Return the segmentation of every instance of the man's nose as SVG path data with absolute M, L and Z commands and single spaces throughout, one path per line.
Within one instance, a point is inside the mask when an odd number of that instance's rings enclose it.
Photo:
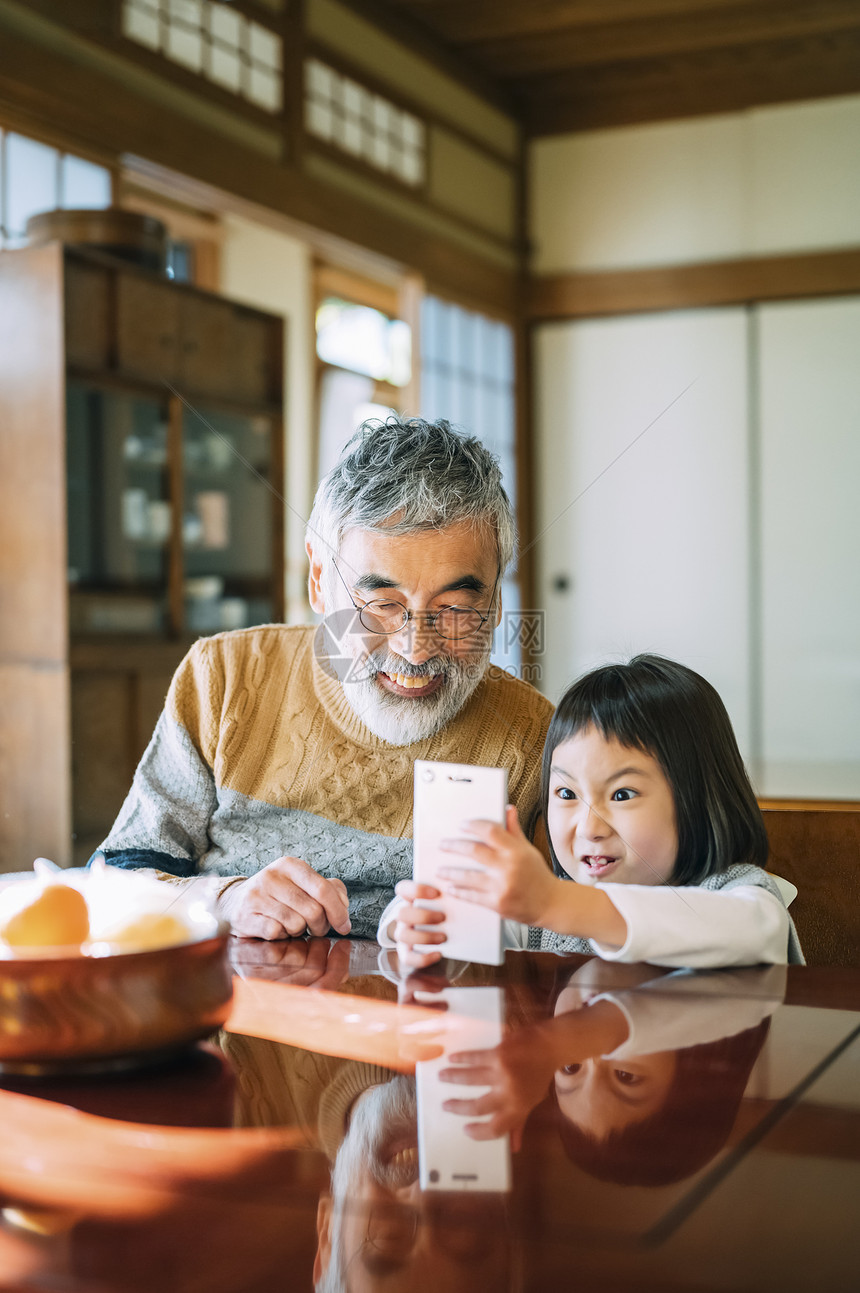
M 412 615 L 405 625 L 396 634 L 389 638 L 393 651 L 411 663 L 420 664 L 438 654 L 438 639 L 428 615 L 418 613 Z

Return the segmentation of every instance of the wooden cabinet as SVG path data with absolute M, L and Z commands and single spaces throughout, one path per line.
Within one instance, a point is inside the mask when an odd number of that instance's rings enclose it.
M 127 378 L 149 380 L 156 376 L 164 382 L 180 384 L 186 394 L 213 396 L 226 400 L 267 406 L 280 401 L 281 373 L 280 347 L 265 314 L 198 292 L 181 292 L 167 283 L 141 276 L 120 275 L 116 283 L 116 369 Z
M 40 854 L 64 864 L 84 862 L 112 824 L 157 717 L 174 668 L 196 635 L 283 618 L 283 320 L 162 278 L 105 256 L 53 244 L 0 255 L 0 871 L 26 867 Z

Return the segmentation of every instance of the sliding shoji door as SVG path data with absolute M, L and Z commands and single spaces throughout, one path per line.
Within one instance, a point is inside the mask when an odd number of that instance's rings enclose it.
M 761 698 L 762 790 L 769 795 L 860 799 L 860 300 L 856 297 L 758 307 L 755 340 L 761 507 L 761 550 L 758 688 Z
M 578 673 L 599 663 L 653 650 L 684 662 L 706 675 L 724 696 L 743 747 L 750 740 L 749 653 L 749 497 L 747 427 L 747 319 L 742 308 L 657 314 L 550 325 L 537 329 L 535 362 L 538 522 L 538 595 L 546 610 L 547 646 L 542 687 L 553 700 Z

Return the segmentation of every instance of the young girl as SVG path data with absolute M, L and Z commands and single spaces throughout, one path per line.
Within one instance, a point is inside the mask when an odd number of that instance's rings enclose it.
M 509 945 L 567 952 L 596 952 L 605 959 L 684 967 L 804 962 L 797 937 L 776 882 L 763 869 L 769 851 L 764 825 L 725 708 L 715 690 L 704 678 L 684 666 L 654 655 L 640 655 L 624 665 L 602 666 L 578 680 L 563 697 L 550 724 L 543 756 L 541 801 L 555 874 L 522 832 L 515 809 L 509 808 L 505 827 L 484 821 L 465 822 L 463 838 L 445 843 L 452 864 L 441 870 L 447 895 L 493 908 L 505 919 Z M 440 896 L 437 889 L 405 880 L 396 887 L 400 901 L 384 913 L 379 941 L 395 943 L 403 964 L 422 968 L 441 958 L 443 913 L 419 906 Z

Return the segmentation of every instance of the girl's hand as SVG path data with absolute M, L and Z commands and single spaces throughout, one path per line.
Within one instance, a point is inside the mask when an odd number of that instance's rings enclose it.
M 531 1111 L 546 1095 L 554 1072 L 552 1055 L 544 1056 L 540 1036 L 532 1029 L 523 1029 L 508 1036 L 493 1050 L 462 1052 L 449 1055 L 449 1066 L 440 1071 L 439 1081 L 463 1087 L 477 1085 L 491 1088 L 485 1094 L 471 1098 L 454 1098 L 444 1101 L 444 1109 L 467 1118 L 482 1118 L 483 1122 L 468 1122 L 463 1130 L 474 1140 L 496 1139 L 510 1132 L 514 1151 L 519 1147 L 522 1129 Z
M 551 873 L 541 853 L 527 840 L 520 827 L 516 809 L 508 806 L 505 827 L 483 820 L 468 821 L 462 826 L 474 839 L 444 841 L 443 846 L 445 853 L 458 854 L 480 865 L 484 870 L 463 866 L 446 866 L 438 869 L 438 875 L 446 879 L 445 892 L 454 897 L 489 907 L 504 917 L 534 926 L 543 925 L 545 914 L 550 910 L 559 882 Z
M 437 925 L 444 921 L 444 912 L 421 907 L 419 902 L 438 900 L 441 896 L 440 891 L 431 886 L 405 880 L 397 884 L 395 891 L 399 897 L 406 900 L 398 911 L 393 933 L 400 965 L 422 970 L 442 959 L 442 952 L 432 949 L 432 945 L 444 942 L 446 937 L 443 930 L 423 929 L 418 926 Z M 421 950 L 430 945 L 429 950 Z

